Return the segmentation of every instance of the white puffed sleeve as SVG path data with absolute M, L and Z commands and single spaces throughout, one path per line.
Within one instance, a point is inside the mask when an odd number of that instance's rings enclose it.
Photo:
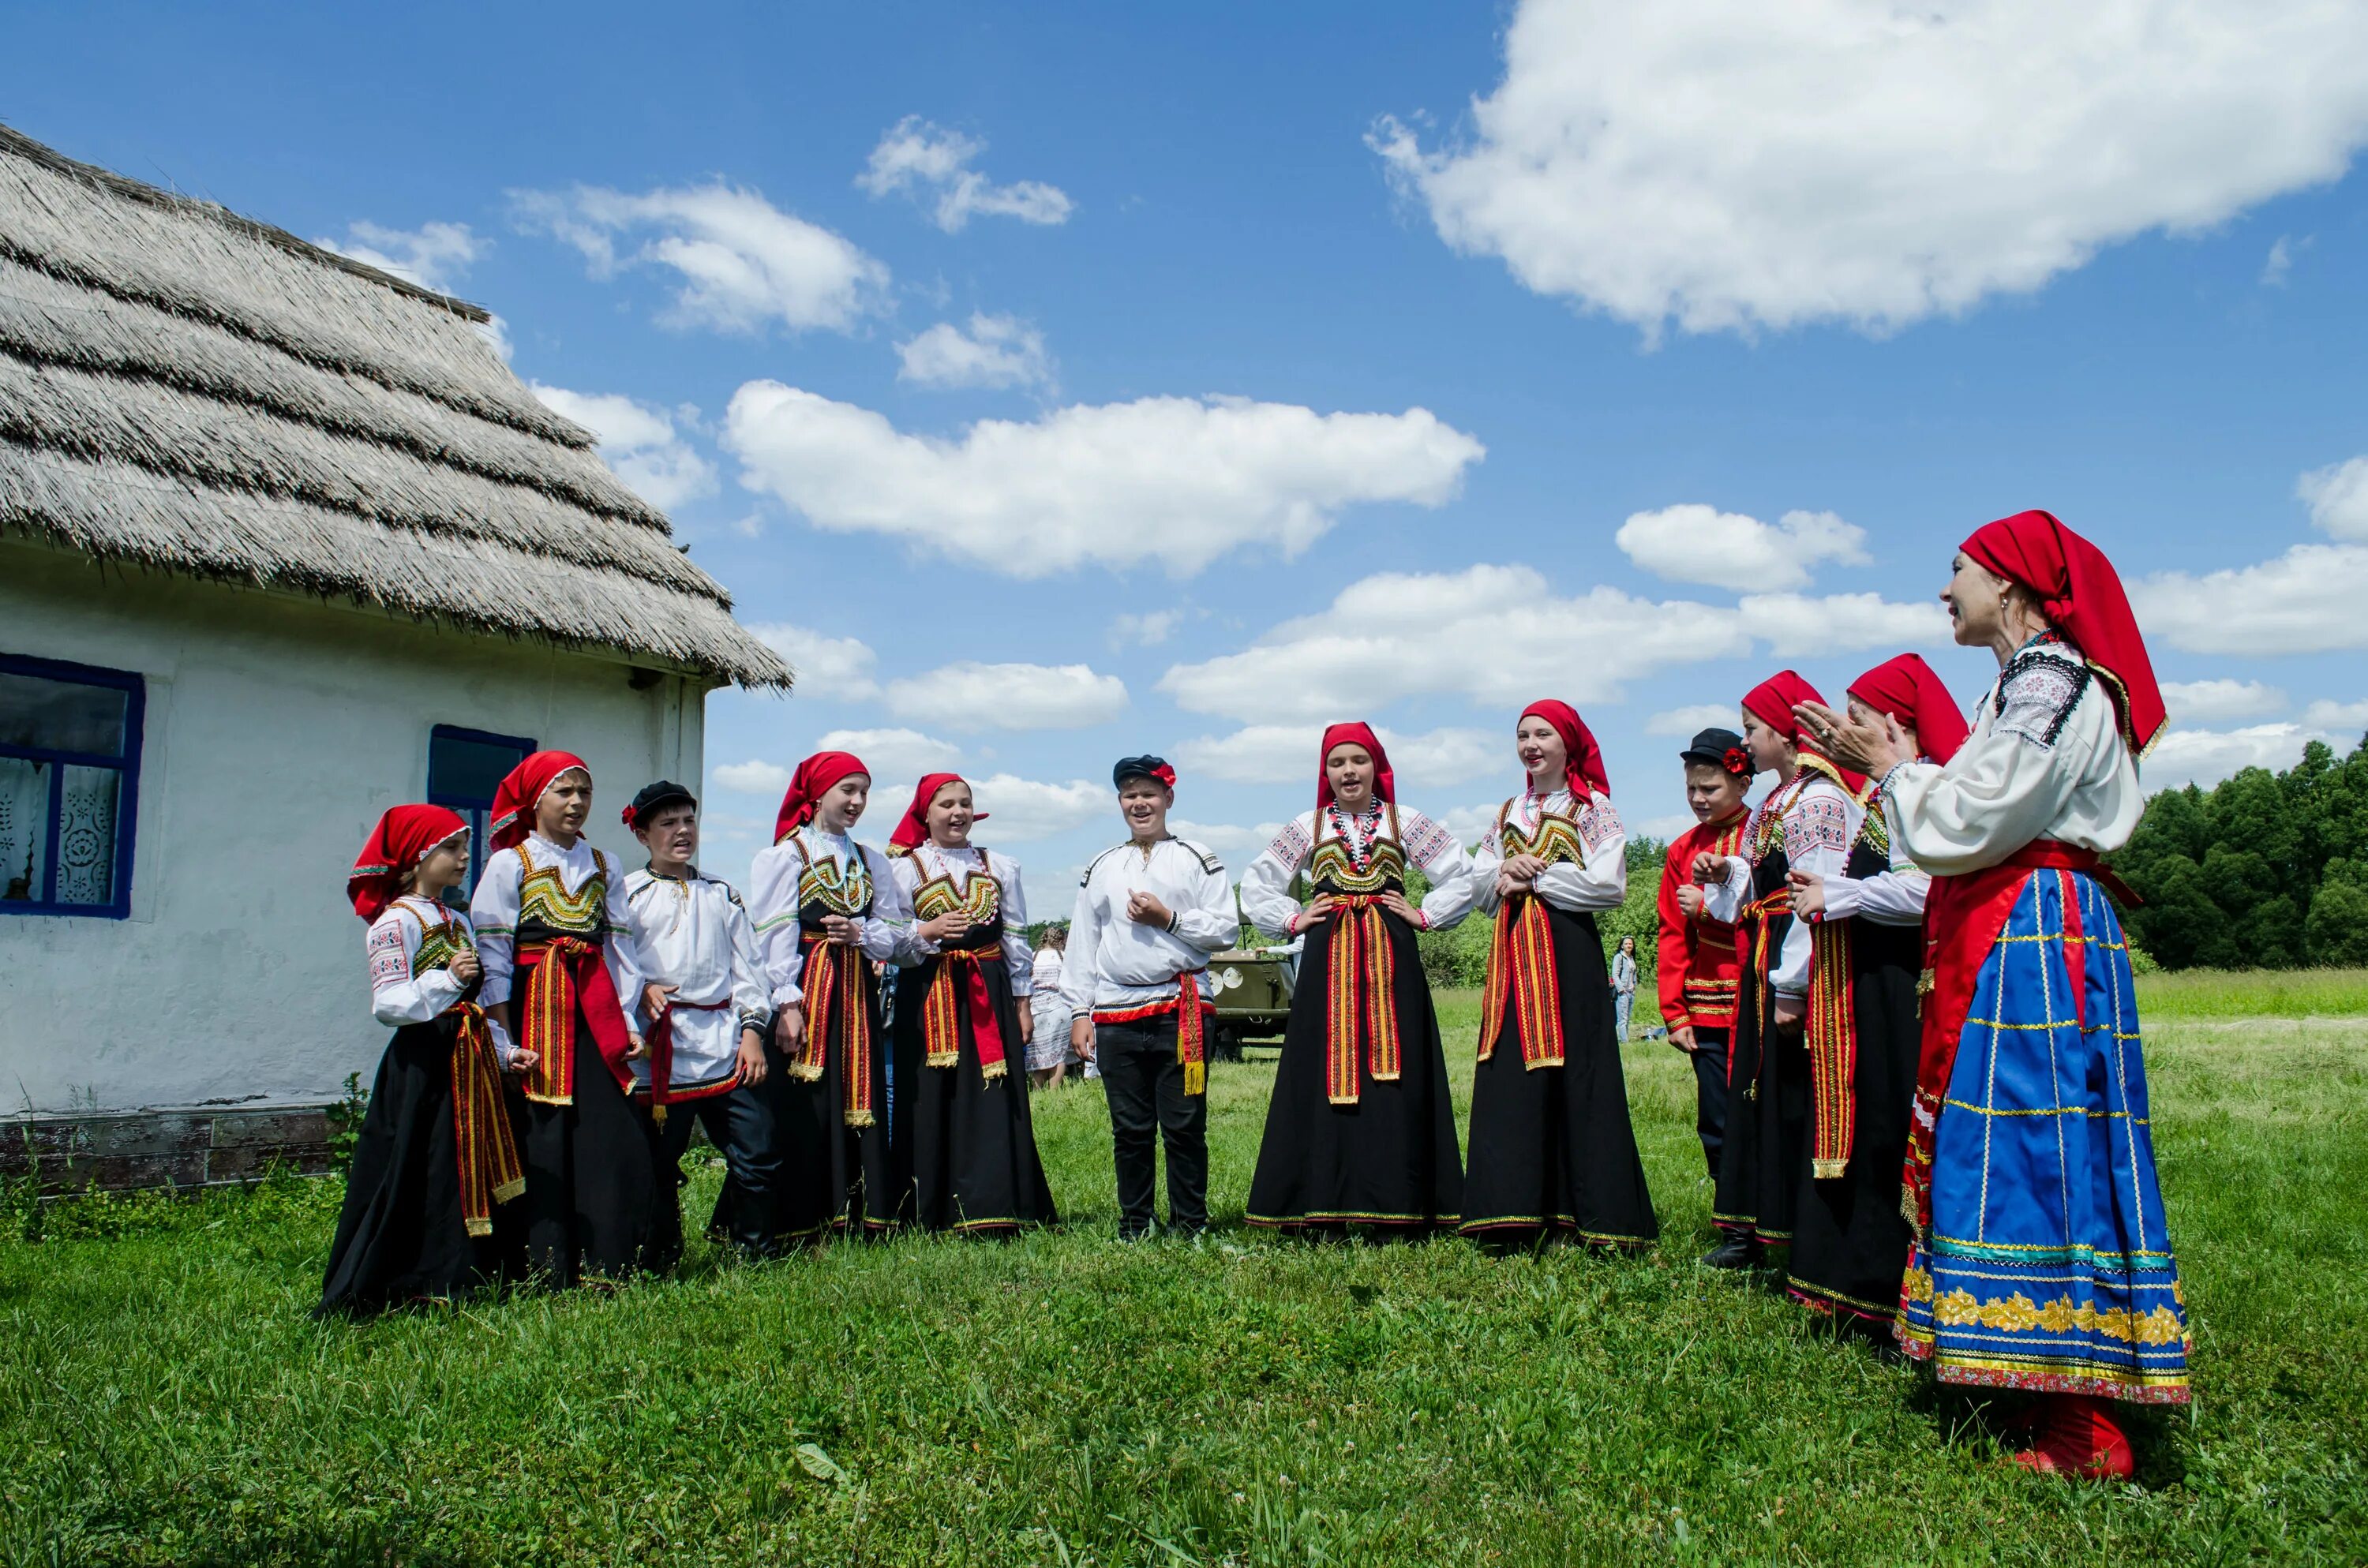
M 1497 885 L 1504 859 L 1501 839 L 1501 824 L 1509 807 L 1508 803 L 1492 818 L 1488 830 L 1470 854 L 1473 869 L 1474 906 L 1480 914 L 1493 917 L 1502 901 Z
M 1580 866 L 1559 860 L 1547 867 L 1535 882 L 1535 892 L 1550 904 L 1577 914 L 1619 907 L 1626 895 L 1625 829 L 1609 796 L 1594 795 L 1576 818 L 1584 858 Z
M 1031 997 L 1034 985 L 1034 955 L 1024 934 L 1028 920 L 1021 866 L 1008 858 L 993 861 L 985 850 L 979 852 L 984 874 L 997 876 L 1003 925 L 1002 944 L 1014 996 L 1024 999 Z
M 732 950 L 731 996 L 734 1010 L 743 1026 L 764 1031 L 774 1006 L 765 974 L 763 954 L 751 916 L 739 899 L 725 889 L 724 921 Z
M 871 911 L 859 920 L 859 947 L 875 961 L 905 968 L 919 962 L 930 955 L 915 925 L 910 893 L 894 873 L 892 861 L 868 846 L 853 845 L 854 851 L 863 857 L 874 889 Z
M 1477 898 L 1476 873 L 1474 859 L 1447 830 L 1420 812 L 1400 811 L 1398 825 L 1405 849 L 1420 868 L 1432 885 L 1419 905 L 1429 929 L 1444 931 L 1462 922 L 1473 910 Z
M 490 857 L 471 899 L 470 916 L 476 937 L 484 974 L 478 1000 L 490 1008 L 510 1000 L 515 963 L 515 933 L 519 913 L 522 866 L 515 848 L 503 848 Z
M 631 904 L 626 877 L 602 857 L 595 862 L 604 876 L 607 930 L 603 959 L 618 995 L 629 1037 L 640 1039 L 642 987 L 644 979 L 655 976 L 658 968 L 645 953 L 638 915 Z
M 399 903 L 389 907 L 368 929 L 367 952 L 371 981 L 373 1015 L 379 1023 L 394 1026 L 432 1021 L 452 1006 L 466 990 L 466 984 L 443 969 L 414 975 L 413 963 L 423 934 L 420 917 Z
M 1291 884 L 1305 867 L 1311 855 L 1315 813 L 1306 812 L 1286 825 L 1281 834 L 1244 869 L 1240 887 L 1242 911 L 1260 932 L 1278 939 L 1286 937 L 1301 906 L 1290 894 Z
M 1849 849 L 1862 819 L 1862 809 L 1833 780 L 1821 775 L 1809 779 L 1789 801 L 1782 820 L 1787 869 L 1813 873 L 1830 881 L 1841 877 L 1847 867 Z M 1815 938 L 1807 922 L 1795 920 L 1786 928 L 1782 948 L 1770 977 L 1774 991 L 1786 995 L 1806 994 Z
M 1074 1019 L 1090 1015 L 1099 979 L 1099 953 L 1100 939 L 1099 906 L 1092 886 L 1093 868 L 1089 867 L 1074 904 L 1067 942 L 1063 956 L 1062 994 Z
M 800 840 L 793 835 L 758 852 L 753 862 L 749 888 L 749 913 L 772 1006 L 780 1008 L 803 1002 L 800 979 L 803 960 L 800 946 L 799 888 L 806 865 Z
M 1183 942 L 1205 955 L 1230 949 L 1239 937 L 1239 918 L 1233 901 L 1232 887 L 1212 857 L 1207 857 L 1201 847 L 1177 840 L 1194 858 L 1196 875 L 1190 875 L 1190 902 L 1171 910 L 1170 931 Z
M 1824 920 L 1861 918 L 1881 925 L 1906 926 L 1921 924 L 1930 883 L 1930 876 L 1907 861 L 1894 840 L 1888 870 L 1865 879 L 1837 877 L 1826 880 Z

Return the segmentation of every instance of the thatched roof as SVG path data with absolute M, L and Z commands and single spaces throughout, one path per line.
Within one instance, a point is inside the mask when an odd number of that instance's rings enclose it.
M 0 528 L 110 560 L 191 575 L 354 600 L 469 629 L 608 649 L 750 686 L 788 686 L 788 666 L 732 619 L 730 595 L 674 547 L 667 517 L 625 488 L 595 454 L 593 437 L 537 402 L 477 329 L 487 313 L 220 209 L 83 165 L 0 126 Z

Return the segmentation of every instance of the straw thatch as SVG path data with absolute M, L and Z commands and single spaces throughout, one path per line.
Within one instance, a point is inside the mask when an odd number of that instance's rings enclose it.
M 478 331 L 486 313 L 224 210 L 82 165 L 0 126 L 0 532 L 26 535 L 110 560 L 208 578 L 352 599 L 470 629 L 609 649 L 749 686 L 787 687 L 789 668 L 732 619 L 729 594 L 673 546 L 667 518 L 621 484 L 595 454 L 592 436 L 538 403 Z

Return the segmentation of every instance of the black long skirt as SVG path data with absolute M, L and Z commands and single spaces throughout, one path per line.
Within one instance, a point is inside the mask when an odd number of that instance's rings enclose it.
M 911 1221 L 928 1230 L 989 1233 L 1057 1222 L 1057 1214 L 1034 1140 L 1019 1007 L 999 956 L 978 967 L 994 1007 L 1004 1047 L 1005 1074 L 991 1084 L 985 1079 L 967 1005 L 956 1008 L 959 1056 L 952 1067 L 927 1067 L 922 1002 L 935 980 L 939 960 L 899 973 L 894 1027 L 896 1104 L 895 1134 L 908 1153 L 899 1164 L 912 1172 Z
M 1565 1065 L 1526 1069 L 1514 1019 L 1507 1017 L 1490 1058 L 1475 1066 L 1462 1232 L 1507 1244 L 1562 1236 L 1603 1245 L 1643 1245 L 1657 1238 L 1658 1229 L 1629 1114 L 1606 965 L 1595 918 L 1546 904 L 1559 989 Z
M 522 1099 L 519 1148 L 528 1185 L 518 1206 L 524 1210 L 524 1267 L 548 1284 L 570 1287 L 592 1278 L 621 1279 L 662 1261 L 661 1208 L 674 1197 L 658 1189 L 660 1150 L 653 1117 L 619 1088 L 579 1009 L 575 1041 L 573 1103 L 564 1106 Z
M 1463 1210 L 1464 1181 L 1440 1037 L 1414 931 L 1395 915 L 1383 912 L 1393 959 L 1393 996 L 1400 1040 L 1400 1076 L 1395 1082 L 1373 1079 L 1369 1053 L 1359 1052 L 1359 1100 L 1353 1105 L 1330 1104 L 1326 1074 L 1327 1000 L 1335 921 L 1321 923 L 1309 934 L 1300 982 L 1295 991 L 1245 1217 L 1254 1225 L 1317 1233 L 1360 1227 L 1399 1228 L 1408 1233 L 1455 1226 Z
M 1900 1205 L 1901 1177 L 1918 1063 L 1920 1028 L 1916 985 L 1921 960 L 1921 927 L 1884 926 L 1862 918 L 1851 920 L 1853 1012 L 1857 1031 L 1851 1150 L 1844 1175 L 1824 1181 L 1814 1176 L 1815 1106 L 1813 1100 L 1795 1179 L 1796 1210 L 1787 1283 L 1793 1296 L 1847 1327 L 1889 1334 L 1912 1234 Z
M 1801 1032 L 1778 1029 L 1772 1019 L 1773 992 L 1767 973 L 1755 971 L 1748 956 L 1759 947 L 1756 926 L 1748 922 L 1740 927 L 1748 959 L 1739 981 L 1727 1099 L 1725 1133 L 1713 1192 L 1713 1222 L 1723 1231 L 1766 1246 L 1787 1246 L 1793 1240 L 1800 1171 L 1804 1159 L 1810 1093 L 1808 1061 Z M 1755 899 L 1786 885 L 1786 860 L 1781 852 L 1771 853 L 1755 870 Z M 1766 951 L 1770 966 L 1776 962 L 1793 920 L 1788 913 L 1753 917 L 1767 923 Z
M 827 1042 L 820 1078 L 800 1081 L 788 1071 L 788 1058 L 770 1047 L 768 1073 L 759 1091 L 771 1097 L 781 1159 L 773 1204 L 772 1234 L 779 1241 L 814 1243 L 837 1233 L 881 1234 L 910 1216 L 910 1166 L 893 1159 L 887 1063 L 891 1047 L 875 985 L 867 976 L 865 989 L 874 1048 L 871 1059 L 872 1124 L 859 1128 L 845 1124 L 846 1055 L 841 1039 Z M 727 1176 L 711 1221 L 711 1234 L 729 1234 L 740 1194 Z
M 458 1172 L 451 1074 L 453 1026 L 440 1021 L 405 1025 L 395 1033 L 381 1058 L 357 1142 L 329 1258 L 319 1314 L 370 1315 L 407 1301 L 462 1299 L 493 1276 L 496 1259 L 491 1238 L 472 1238 L 465 1229 Z

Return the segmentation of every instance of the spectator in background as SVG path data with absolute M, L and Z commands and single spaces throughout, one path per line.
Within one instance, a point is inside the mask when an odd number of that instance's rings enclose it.
M 1030 1080 L 1038 1087 L 1056 1087 L 1064 1084 L 1068 1064 L 1077 1060 L 1069 1043 L 1068 1009 L 1062 996 L 1063 958 L 1067 935 L 1065 926 L 1055 925 L 1044 928 L 1033 961 L 1032 990 L 1033 1032 L 1026 1058 Z
M 1624 1043 L 1629 1038 L 1632 1012 L 1638 979 L 1634 937 L 1622 937 L 1611 966 L 1611 980 L 1614 994 L 1615 1028 L 1617 1040 Z

